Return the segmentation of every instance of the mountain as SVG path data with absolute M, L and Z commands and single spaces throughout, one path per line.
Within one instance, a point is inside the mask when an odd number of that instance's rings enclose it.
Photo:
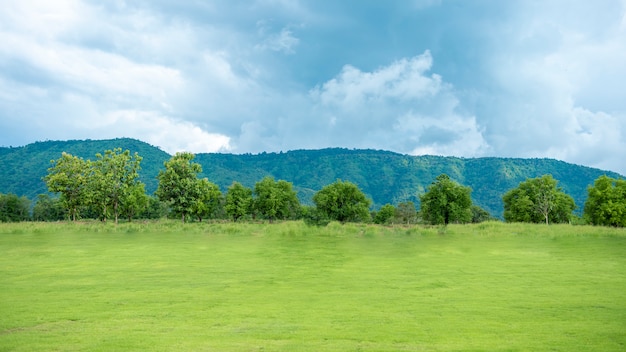
M 66 152 L 84 159 L 96 160 L 95 153 L 103 154 L 105 150 L 111 150 L 118 147 L 124 150 L 130 150 L 132 155 L 136 152 L 143 158 L 141 165 L 140 178 L 146 185 L 146 189 L 153 193 L 158 184 L 156 176 L 163 166 L 163 162 L 169 159 L 170 155 L 156 147 L 140 141 L 132 139 L 122 138 L 123 139 L 97 140 L 47 141 L 33 143 L 22 147 L 0 148 L 0 193 L 12 193 L 35 200 L 38 194 L 47 193 L 47 188 L 42 178 L 48 173 L 47 169 L 52 166 L 51 161 L 61 157 L 62 152 Z
M 280 153 L 242 154 L 202 153 L 196 155 L 195 161 L 202 165 L 203 171 L 201 175 L 220 186 L 224 192 L 234 180 L 250 187 L 267 175 L 292 182 L 302 202 L 310 205 L 313 194 L 323 187 L 339 179 L 350 181 L 358 185 L 373 201 L 375 207 L 407 201 L 419 204 L 419 197 L 439 174 L 446 173 L 457 182 L 472 188 L 473 202 L 501 218 L 503 212 L 502 195 L 526 179 L 548 174 L 552 174 L 564 191 L 573 197 L 580 213 L 586 199 L 586 190 L 600 175 L 621 178 L 619 174 L 551 159 L 491 158 L 465 158 L 430 156 L 411 156 L 386 151 L 331 148 L 319 150 L 299 150 Z M 123 138 L 110 140 L 54 141 L 39 142 L 16 148 L 0 148 L 0 193 L 13 193 L 34 199 L 39 194 L 48 191 L 42 179 L 47 173 L 51 160 L 58 159 L 63 151 L 87 159 L 95 159 L 95 154 L 118 147 L 143 156 L 140 175 L 149 193 L 155 192 L 157 185 L 156 177 L 163 164 L 171 156 L 158 148 L 137 140 Z

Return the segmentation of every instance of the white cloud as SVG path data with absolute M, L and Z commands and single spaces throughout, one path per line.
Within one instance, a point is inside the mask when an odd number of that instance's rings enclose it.
M 262 43 L 256 45 L 257 48 L 263 50 L 268 49 L 277 52 L 281 52 L 285 54 L 295 54 L 295 47 L 299 44 L 299 39 L 295 37 L 292 31 L 288 28 L 282 28 L 279 33 L 269 34 L 265 33 L 266 29 L 262 27 L 259 32 L 264 38 Z
M 8 1 L 0 12 L 0 129 L 4 143 L 19 144 L 45 139 L 136 137 L 169 150 L 253 152 L 336 146 L 355 148 L 375 148 L 407 153 L 476 156 L 554 157 L 626 173 L 626 162 L 619 156 L 626 147 L 626 101 L 623 96 L 626 73 L 626 0 L 597 3 L 549 1 L 540 3 L 520 1 L 485 4 L 474 2 L 450 5 L 439 0 L 415 0 L 401 4 L 360 4 L 357 12 L 350 3 L 278 0 L 189 2 L 164 0 L 145 2 L 69 0 Z
M 388 66 L 380 68 L 373 72 L 363 72 L 356 68 L 349 65 L 345 65 L 339 76 L 330 80 L 311 92 L 314 97 L 320 100 L 322 104 L 339 106 L 345 109 L 355 108 L 370 101 L 379 101 L 383 99 L 397 99 L 403 101 L 409 101 L 415 99 L 419 99 L 437 94 L 441 88 L 441 78 L 437 75 L 426 76 L 425 74 L 432 66 L 432 56 L 428 51 L 423 54 L 409 59 L 404 59 L 394 62 Z
M 517 30 L 508 33 L 508 42 L 492 57 L 492 69 L 490 73 L 494 83 L 495 96 L 482 95 L 482 104 L 489 105 L 479 116 L 479 122 L 486 127 L 485 137 L 498 155 L 513 155 L 525 157 L 550 157 L 591 166 L 608 168 L 622 172 L 626 172 L 626 164 L 615 156 L 626 147 L 626 102 L 621 95 L 626 77 L 626 69 L 622 63 L 626 61 L 626 29 L 622 24 L 626 8 L 624 4 L 611 13 L 604 10 L 600 11 L 595 4 L 577 4 L 566 11 L 560 6 L 549 6 L 539 11 L 533 5 L 523 6 L 519 10 L 520 16 L 511 26 Z
M 351 66 L 346 66 L 337 77 L 312 90 L 310 94 L 315 106 L 315 111 L 322 116 L 324 123 L 335 143 L 343 143 L 354 146 L 386 149 L 415 154 L 430 154 L 472 156 L 480 155 L 487 148 L 474 117 L 461 114 L 456 111 L 459 102 L 451 85 L 444 82 L 438 74 L 428 74 L 434 62 L 429 51 L 412 58 L 399 60 L 371 72 L 363 72 Z
M 103 124 L 94 127 L 101 133 L 109 130 L 116 138 L 121 134 L 127 137 L 139 138 L 151 144 L 159 146 L 171 154 L 180 151 L 191 151 L 196 153 L 215 152 L 227 152 L 231 149 L 229 137 L 216 133 L 210 133 L 191 123 L 184 121 L 179 121 L 160 115 L 155 112 L 126 110 L 112 112 L 103 117 Z

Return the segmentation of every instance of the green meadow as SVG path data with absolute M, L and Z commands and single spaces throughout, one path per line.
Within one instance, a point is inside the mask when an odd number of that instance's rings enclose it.
M 332 224 L 323 228 L 309 227 L 300 222 L 268 224 L 199 223 L 181 224 L 173 222 L 102 224 L 97 222 L 0 224 L 0 351 L 543 351 L 626 351 L 626 230 L 585 226 L 488 223 L 442 227 L 388 227 L 360 224 Z

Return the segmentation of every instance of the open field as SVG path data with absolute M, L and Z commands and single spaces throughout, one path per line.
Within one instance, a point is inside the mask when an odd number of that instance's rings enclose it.
M 134 350 L 167 351 L 626 351 L 626 229 L 490 223 L 439 228 L 391 228 L 359 224 L 331 224 L 325 228 L 308 227 L 298 221 L 279 224 L 185 224 L 165 222 L 146 224 L 54 223 L 0 224 L 0 351 L 117 351 Z

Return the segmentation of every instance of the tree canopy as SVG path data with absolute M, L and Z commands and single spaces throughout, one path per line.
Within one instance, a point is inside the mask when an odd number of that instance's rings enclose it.
M 192 205 L 191 212 L 201 222 L 203 218 L 207 218 L 215 216 L 221 204 L 222 196 L 218 186 L 210 181 L 206 178 L 204 178 L 197 181 L 198 183 L 198 196 Z
M 59 159 L 51 161 L 54 165 L 48 169 L 48 174 L 44 179 L 50 192 L 61 194 L 61 200 L 68 212 L 69 217 L 74 221 L 76 220 L 82 207 L 86 205 L 88 200 L 87 191 L 87 181 L 89 169 L 89 164 L 81 158 L 72 155 L 68 153 L 63 152 Z
M 234 220 L 232 221 L 237 221 L 245 217 L 251 212 L 253 203 L 252 190 L 244 186 L 238 182 L 233 182 L 231 186 L 228 189 L 226 195 L 225 206 L 224 204 L 226 214 Z
M 96 153 L 96 161 L 88 163 L 90 170 L 88 181 L 90 193 L 90 199 L 96 208 L 101 210 L 101 218 L 106 219 L 111 211 L 117 224 L 122 208 L 127 212 L 135 209 L 142 200 L 138 197 L 137 192 L 145 189 L 142 183 L 138 181 L 140 165 L 142 159 L 136 152 L 132 157 L 129 150 L 122 152 L 121 148 L 116 148 L 112 150 L 106 150 L 104 154 Z
M 369 209 L 371 202 L 359 188 L 357 185 L 348 181 L 337 180 L 337 181 L 324 187 L 312 197 L 317 209 L 329 219 L 341 222 L 355 222 L 370 221 L 370 216 Z
M 24 196 L 20 197 L 14 194 L 0 194 L 0 222 L 16 222 L 28 220 L 30 217 L 30 200 Z
M 622 227 L 626 227 L 626 180 L 613 178 L 604 175 L 596 179 L 593 185 L 588 188 L 588 197 L 584 207 L 584 216 L 587 221 L 594 225 L 598 225 Z
M 384 204 L 376 213 L 375 211 L 375 216 L 373 218 L 373 222 L 377 224 L 388 224 L 392 221 L 396 214 L 396 209 L 393 205 L 389 204 Z
M 178 152 L 169 160 L 164 163 L 165 170 L 160 171 L 158 177 L 159 182 L 156 193 L 160 200 L 169 204 L 172 211 L 180 216 L 183 224 L 187 215 L 193 212 L 195 206 L 197 201 L 200 196 L 200 185 L 198 179 L 198 175 L 202 170 L 200 164 L 192 162 L 195 156 L 191 153 L 185 152 Z
M 575 205 L 574 200 L 561 189 L 558 185 L 558 181 L 553 178 L 551 174 L 540 177 L 528 179 L 520 183 L 518 187 L 509 191 L 503 196 L 504 208 L 504 217 L 507 222 L 511 222 L 554 223 L 566 223 L 570 221 Z
M 295 218 L 299 211 L 300 205 L 296 193 L 293 189 L 292 184 L 283 180 L 275 181 L 273 177 L 267 176 L 260 181 L 256 183 L 254 190 L 256 197 L 254 201 L 254 208 L 258 211 L 260 215 L 272 221 L 276 219 L 284 219 Z
M 454 181 L 446 174 L 441 174 L 436 179 L 429 187 L 427 192 L 420 197 L 421 203 L 421 208 L 420 212 L 424 221 L 431 224 L 467 223 L 472 221 L 472 214 L 471 209 L 472 203 L 470 195 L 472 189 L 460 185 Z

